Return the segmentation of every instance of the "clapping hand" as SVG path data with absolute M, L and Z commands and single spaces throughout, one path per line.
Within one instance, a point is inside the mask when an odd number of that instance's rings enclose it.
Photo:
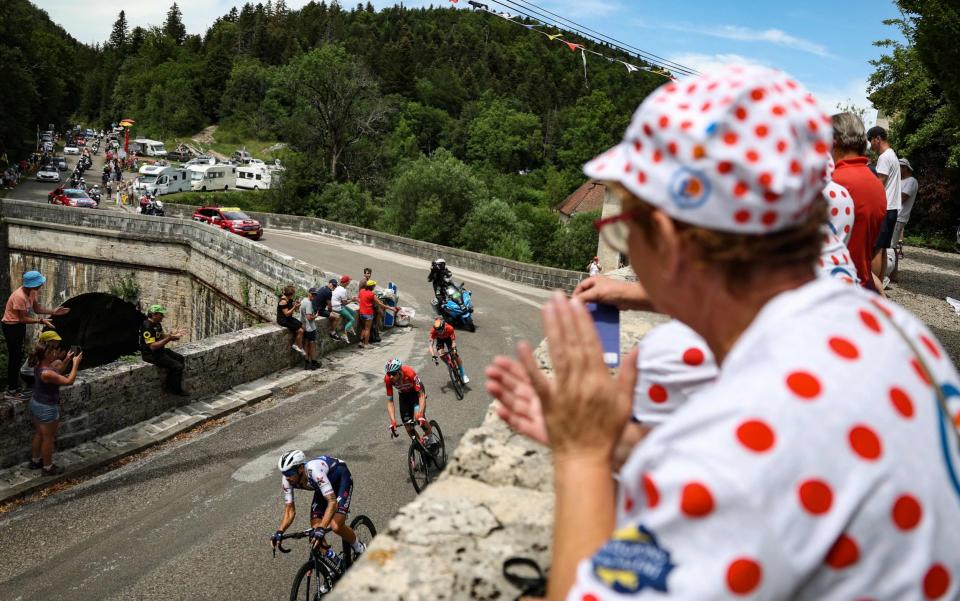
M 603 351 L 592 319 L 583 303 L 576 299 L 567 299 L 559 292 L 541 309 L 555 376 L 551 380 L 538 367 L 528 344 L 518 346 L 518 358 L 540 403 L 548 442 L 556 458 L 569 455 L 609 460 L 629 418 L 637 374 L 635 349 L 623 363 L 617 380 L 612 378 L 603 360 Z M 527 408 L 532 409 L 530 394 L 526 393 Z M 518 393 L 523 393 L 523 386 L 513 386 Z
M 533 387 L 527 372 L 519 361 L 505 356 L 497 356 L 485 371 L 487 377 L 486 386 L 488 393 L 496 399 L 495 410 L 498 416 L 514 431 L 544 445 L 549 445 L 549 438 L 544 420 L 540 399 Z M 522 342 L 517 347 L 518 355 L 533 354 L 529 344 Z
M 70 308 L 60 306 L 55 309 L 52 313 L 53 316 L 60 316 L 65 315 L 70 312 Z

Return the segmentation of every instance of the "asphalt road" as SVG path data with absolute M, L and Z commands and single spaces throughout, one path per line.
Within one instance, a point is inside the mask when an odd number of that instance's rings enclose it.
M 407 440 L 389 438 L 382 378 L 384 362 L 394 355 L 402 358 L 421 373 L 428 391 L 428 417 L 439 421 L 451 452 L 465 430 L 479 424 L 490 401 L 483 389 L 482 367 L 497 353 L 509 351 L 520 338 L 537 342 L 543 337 L 538 308 L 547 292 L 453 269 L 457 280 L 464 279 L 475 294 L 477 332 L 458 332 L 458 342 L 472 382 L 462 402 L 445 388 L 445 371 L 429 362 L 427 344 L 431 291 L 426 279 L 429 262 L 308 235 L 268 231 L 262 243 L 330 271 L 359 276 L 366 265 L 372 268 L 377 282 L 395 281 L 400 291 L 400 304 L 418 310 L 412 328 L 399 329 L 379 346 L 364 350 L 349 348 L 324 359 L 325 384 L 286 399 L 267 401 L 184 441 L 170 443 L 115 470 L 0 515 L 0 599 L 128 600 L 133 599 L 205 599 L 226 596 L 236 599 L 287 599 L 292 579 L 306 553 L 304 545 L 292 545 L 296 552 L 273 560 L 268 543 L 283 510 L 276 460 L 282 450 L 296 448 L 338 456 L 347 462 L 355 478 L 353 512 L 368 514 L 382 529 L 400 507 L 415 497 L 406 469 Z M 14 198 L 44 201 L 52 184 L 24 183 L 9 195 Z M 297 528 L 307 528 L 310 493 L 297 491 Z M 101 158 L 90 172 L 97 174 Z

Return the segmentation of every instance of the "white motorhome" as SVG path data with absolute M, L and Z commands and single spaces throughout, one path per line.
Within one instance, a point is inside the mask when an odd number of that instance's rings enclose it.
M 233 165 L 224 163 L 209 165 L 193 165 L 188 168 L 190 173 L 192 190 L 200 191 L 227 190 L 236 186 L 237 173 L 237 167 Z
M 190 174 L 187 169 L 165 165 L 144 165 L 139 170 L 139 176 L 134 185 L 134 190 L 141 194 L 147 193 L 161 195 L 191 190 Z
M 268 189 L 274 187 L 278 184 L 279 173 L 284 169 L 266 165 L 262 161 L 258 163 L 252 163 L 245 166 L 237 167 L 236 187 L 239 189 L 255 189 L 253 190 Z
M 149 139 L 135 139 L 130 142 L 130 150 L 142 156 L 160 157 L 164 157 L 167 153 L 162 142 Z

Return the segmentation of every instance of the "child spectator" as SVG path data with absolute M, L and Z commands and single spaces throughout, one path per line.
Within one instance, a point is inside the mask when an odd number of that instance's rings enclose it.
M 316 320 L 319 316 L 317 308 L 320 304 L 318 297 L 319 289 L 315 288 L 311 288 L 308 292 L 308 297 L 299 302 L 299 309 L 300 323 L 302 323 L 303 343 L 306 370 L 314 370 L 320 367 L 320 363 L 315 360 L 316 352 L 317 328 Z

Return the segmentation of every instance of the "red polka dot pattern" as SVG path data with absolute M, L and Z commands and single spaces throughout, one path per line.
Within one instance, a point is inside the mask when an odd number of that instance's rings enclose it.
M 658 404 L 665 403 L 668 399 L 669 395 L 667 389 L 661 385 L 657 384 L 652 384 L 648 390 L 648 395 L 651 401 Z
M 585 168 L 587 175 L 598 179 L 617 180 L 633 193 L 677 219 L 719 231 L 762 234 L 798 224 L 806 217 L 808 208 L 824 188 L 826 158 L 832 142 L 829 117 L 820 111 L 811 95 L 785 75 L 771 69 L 750 66 L 742 69 L 729 67 L 712 71 L 682 85 L 665 85 L 651 94 L 636 113 L 617 152 L 589 162 Z M 643 180 L 623 174 L 625 162 L 644 168 L 648 176 Z
M 859 351 L 855 345 L 848 339 L 840 337 L 833 337 L 829 339 L 828 344 L 833 353 L 842 358 L 850 360 L 858 359 L 860 355 Z
M 859 316 L 862 323 L 871 331 L 878 334 L 882 332 L 881 326 L 877 317 L 868 311 L 860 309 Z
M 901 530 L 905 531 L 910 530 L 918 525 L 922 517 L 922 508 L 918 500 L 910 494 L 905 494 L 898 497 L 893 506 L 892 511 L 892 519 L 894 524 Z
M 928 351 L 934 358 L 939 360 L 941 357 L 941 352 L 935 342 L 925 335 L 921 335 L 920 338 L 921 341 Z
M 757 561 L 751 558 L 741 557 L 731 562 L 728 567 L 726 577 L 727 586 L 731 593 L 738 595 L 746 595 L 752 593 L 760 584 L 762 580 L 762 567 Z
M 698 366 L 704 363 L 705 357 L 704 353 L 701 349 L 692 347 L 687 349 L 683 354 L 682 359 L 685 364 L 692 366 Z
M 709 489 L 704 484 L 697 482 L 692 482 L 684 486 L 681 493 L 680 506 L 681 512 L 688 517 L 693 518 L 701 518 L 710 514 L 714 508 L 714 502 L 713 497 Z
M 634 510 L 635 502 L 629 494 L 625 494 L 624 505 L 624 509 L 626 513 L 630 513 Z
M 833 496 L 833 492 L 830 486 L 824 481 L 817 479 L 812 479 L 802 482 L 798 488 L 798 494 L 801 506 L 809 513 L 815 515 L 821 515 L 829 511 L 832 504 Z
M 950 586 L 951 577 L 946 567 L 939 563 L 933 565 L 927 572 L 923 580 L 923 586 L 924 594 L 927 599 L 939 599 L 946 593 Z
M 648 507 L 653 508 L 658 505 L 660 496 L 659 491 L 651 477 L 645 473 L 642 477 L 642 484 Z
M 911 358 L 910 363 L 913 369 L 922 382 L 928 386 L 930 386 L 932 383 L 922 365 L 916 358 Z
M 807 372 L 801 371 L 797 371 L 788 375 L 786 381 L 787 386 L 792 393 L 802 399 L 811 400 L 819 396 L 822 388 L 819 379 L 815 376 Z
M 874 431 L 867 426 L 859 425 L 852 428 L 849 432 L 848 437 L 850 445 L 856 455 L 866 460 L 872 461 L 880 458 L 882 451 L 882 447 L 880 439 Z
M 898 387 L 892 387 L 889 393 L 890 401 L 897 412 L 903 417 L 909 419 L 913 417 L 914 413 L 914 405 L 912 400 L 908 394 L 902 389 Z
M 859 547 L 853 538 L 846 534 L 842 534 L 836 541 L 829 551 L 826 558 L 826 563 L 832 568 L 836 570 L 841 570 L 850 567 L 858 562 L 860 554 Z
M 600 601 L 598 597 L 595 595 L 591 593 L 587 593 L 582 596 L 581 601 Z
M 758 419 L 745 421 L 737 427 L 736 434 L 738 439 L 743 446 L 752 451 L 760 453 L 770 450 L 773 446 L 775 442 L 775 434 L 772 428 L 765 422 Z

